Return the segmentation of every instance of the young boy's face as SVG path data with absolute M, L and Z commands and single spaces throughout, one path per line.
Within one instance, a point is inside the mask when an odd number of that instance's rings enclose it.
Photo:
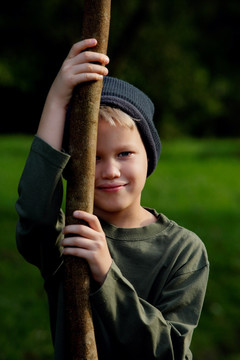
M 132 129 L 120 125 L 112 126 L 103 119 L 99 121 L 97 147 L 96 169 L 95 182 L 94 211 L 95 214 L 108 221 L 113 221 L 126 216 L 131 218 L 139 215 L 141 207 L 140 203 L 141 197 L 141 193 L 145 184 L 147 174 L 148 162 L 146 151 L 136 126 Z

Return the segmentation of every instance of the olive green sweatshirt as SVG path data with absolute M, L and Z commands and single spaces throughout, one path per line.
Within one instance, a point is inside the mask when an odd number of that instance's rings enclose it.
M 147 209 L 157 215 L 157 222 L 140 228 L 129 229 L 116 227 L 100 219 L 113 261 L 104 284 L 90 295 L 99 360 L 112 360 L 193 359 L 189 348 L 193 332 L 198 323 L 204 299 L 208 278 L 209 266 L 206 250 L 201 240 L 192 232 L 180 226 L 162 214 L 157 214 L 155 210 Z M 35 136 L 19 185 L 19 197 L 16 207 L 19 217 L 16 236 L 18 249 L 25 259 L 39 268 L 44 279 L 48 297 L 51 329 L 56 360 L 68 360 L 65 348 L 64 302 L 63 289 L 63 258 L 58 244 L 62 236 L 61 230 L 64 225 L 64 215 L 61 209 L 62 199 L 62 174 L 69 160 L 69 155 L 55 150 L 39 138 Z

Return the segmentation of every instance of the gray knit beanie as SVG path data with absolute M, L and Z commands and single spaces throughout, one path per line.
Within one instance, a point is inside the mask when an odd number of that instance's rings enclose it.
M 101 105 L 105 105 L 118 108 L 126 113 L 134 119 L 137 119 L 136 124 L 145 146 L 148 157 L 148 171 L 147 176 L 149 176 L 154 170 L 157 164 L 161 150 L 161 145 L 159 136 L 153 121 L 154 109 L 154 105 L 148 96 L 134 86 L 122 80 L 107 76 L 103 80 L 103 88 L 101 98 Z

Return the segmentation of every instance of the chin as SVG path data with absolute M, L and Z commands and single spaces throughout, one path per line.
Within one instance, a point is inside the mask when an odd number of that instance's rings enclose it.
M 95 207 L 96 211 L 100 213 L 119 213 L 123 212 L 126 208 L 125 207 L 117 206 L 106 206 L 104 207 Z
M 119 204 L 113 203 L 115 204 L 107 203 L 105 204 L 95 203 L 94 208 L 94 212 L 97 214 L 102 214 L 106 213 L 111 214 L 109 213 L 115 214 L 124 212 L 128 207 L 126 204 Z M 100 216 L 101 218 L 101 215 Z

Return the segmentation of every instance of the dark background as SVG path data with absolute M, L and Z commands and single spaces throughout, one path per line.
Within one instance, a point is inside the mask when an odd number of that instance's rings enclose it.
M 110 76 L 117 76 L 138 86 L 150 96 L 155 104 L 156 110 L 155 120 L 161 136 L 167 139 L 184 135 L 200 137 L 235 137 L 240 135 L 239 114 L 240 79 L 239 64 L 239 53 L 237 46 L 239 35 L 240 1 L 234 0 L 223 1 L 219 0 L 171 0 L 129 0 L 127 1 L 112 1 L 112 14 L 108 54 L 111 60 L 109 67 Z M 43 104 L 49 88 L 62 62 L 66 56 L 72 44 L 80 38 L 83 1 L 70 0 L 15 1 L 6 1 L 1 4 L 0 25 L 1 36 L 0 79 L 1 113 L 0 133 L 15 132 L 32 133 L 36 131 Z
M 239 160 L 240 152 L 239 103 L 239 23 L 240 1 L 196 0 L 192 1 L 174 0 L 114 0 L 112 4 L 112 14 L 108 54 L 111 58 L 110 75 L 119 77 L 131 82 L 146 92 L 154 101 L 156 108 L 156 120 L 163 146 L 163 151 L 156 172 L 148 179 L 143 204 L 157 209 L 184 226 L 196 232 L 207 246 L 210 262 L 210 277 L 202 315 L 191 346 L 195 360 L 240 360 L 239 336 L 240 332 L 240 283 L 240 229 L 239 214 L 240 192 L 239 182 L 240 174 Z M 32 136 L 18 133 L 35 133 L 45 98 L 49 88 L 72 44 L 80 38 L 83 1 L 70 0 L 2 1 L 0 15 L 1 46 L 0 59 L 0 85 L 1 107 L 0 136 L 0 288 L 0 360 L 51 360 L 53 355 L 49 326 L 47 301 L 39 271 L 23 260 L 16 250 L 15 231 L 17 219 L 15 204 L 17 197 L 17 187 L 32 140 Z

